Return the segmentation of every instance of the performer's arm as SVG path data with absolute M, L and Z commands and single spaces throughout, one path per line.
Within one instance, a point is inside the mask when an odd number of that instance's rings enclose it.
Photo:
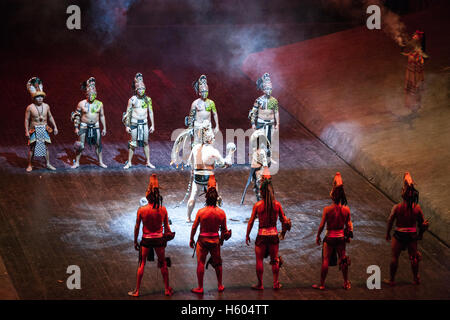
M 131 127 L 130 129 L 131 124 L 132 106 L 132 101 L 131 97 L 128 101 L 127 107 L 125 115 L 125 119 L 123 119 L 125 127 L 126 127 L 125 129 L 127 133 L 131 133 Z
M 321 242 L 321 240 L 320 236 L 325 226 L 326 220 L 326 210 L 324 209 L 322 217 L 317 234 L 316 238 L 316 242 L 319 246 Z
M 164 208 L 164 222 L 163 220 L 164 228 L 164 233 L 171 232 L 171 231 L 168 219 L 168 214 L 166 208 Z
M 246 239 L 246 244 L 249 245 L 250 243 L 250 234 L 253 227 L 254 222 L 256 217 L 256 203 L 253 207 L 252 214 L 248 222 L 247 228 Z
M 25 129 L 25 135 L 28 139 L 29 137 L 29 121 L 31 116 L 30 107 L 29 105 L 26 109 L 25 116 L 25 123 L 24 121 Z
M 277 130 L 281 127 L 280 126 L 279 114 L 278 107 L 275 112 L 275 119 L 276 121 L 275 130 Z
M 149 97 L 149 104 L 148 111 L 151 123 L 150 132 L 151 133 L 153 133 L 155 131 L 155 127 L 154 116 L 152 108 L 152 101 Z
M 417 218 L 417 222 L 419 229 L 418 239 L 421 240 L 423 236 L 423 233 L 428 229 L 429 225 L 429 219 L 425 220 L 423 213 L 419 205 L 417 205 L 417 208 L 419 212 Z
M 256 100 L 252 108 L 251 119 L 250 119 L 252 126 L 253 129 L 256 129 L 256 122 L 258 118 L 258 112 L 259 110 L 258 103 Z
M 47 114 L 49 122 L 53 125 L 54 130 L 54 134 L 56 135 L 58 134 L 58 130 L 56 124 L 56 123 L 52 115 L 50 110 L 50 106 L 46 105 L 48 106 L 48 116 Z
M 195 241 L 194 239 L 197 229 L 197 228 L 199 224 L 199 215 L 197 211 L 197 214 L 191 230 L 190 241 L 190 247 L 193 248 L 194 248 Z
M 102 124 L 103 128 L 102 132 L 102 136 L 105 136 L 106 134 L 106 124 L 104 111 L 103 104 L 101 104 L 100 111 L 100 120 Z
M 213 117 L 215 122 L 215 126 L 216 125 L 214 130 L 214 134 L 217 134 L 218 133 L 220 129 L 219 126 L 219 122 L 218 115 L 217 111 L 213 111 Z
M 391 211 L 391 213 L 388 219 L 387 225 L 386 240 L 389 241 L 391 240 L 391 230 L 396 217 L 396 210 L 397 206 L 394 206 Z
M 78 121 L 76 116 L 74 120 L 74 122 L 75 132 L 78 136 L 81 119 L 82 111 L 82 102 L 80 102 L 77 106 L 76 111 L 79 115 Z
M 141 218 L 139 210 L 137 212 L 137 217 L 135 226 L 134 231 L 134 246 L 136 250 L 139 250 L 138 238 L 140 226 L 141 220 Z

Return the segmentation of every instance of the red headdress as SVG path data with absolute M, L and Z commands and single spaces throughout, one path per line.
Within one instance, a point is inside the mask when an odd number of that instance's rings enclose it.
M 150 177 L 148 186 L 146 194 L 146 198 L 150 193 L 152 193 L 155 188 L 159 188 L 159 185 L 158 180 L 156 174 L 152 174 Z
M 271 176 L 269 168 L 266 165 L 263 170 L 262 176 L 261 178 L 262 180 L 267 179 L 267 180 L 271 179 Z
M 404 177 L 404 184 L 409 186 L 413 186 L 414 184 L 414 182 L 409 172 L 405 172 Z
M 333 188 L 335 188 L 343 185 L 343 182 L 342 177 L 340 173 L 341 172 L 336 172 L 335 176 L 333 180 Z
M 207 189 L 209 189 L 213 187 L 216 188 L 216 182 L 215 175 L 210 175 L 209 178 L 208 182 Z

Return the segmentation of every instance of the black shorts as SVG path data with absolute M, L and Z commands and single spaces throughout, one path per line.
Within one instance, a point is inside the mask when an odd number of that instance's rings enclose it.
M 255 242 L 256 247 L 257 246 L 266 245 L 275 245 L 279 244 L 279 239 L 278 235 L 257 235 Z
M 207 250 L 211 250 L 217 247 L 218 246 L 220 246 L 220 242 L 218 237 L 206 237 L 200 236 L 198 239 L 198 244 L 203 248 Z
M 345 245 L 345 239 L 344 237 L 340 237 L 338 238 L 325 236 L 324 240 L 322 240 L 328 244 L 326 245 L 332 246 L 330 247 L 336 248 L 339 246 Z
M 162 247 L 166 247 L 167 241 L 162 237 L 159 238 L 142 238 L 140 245 L 147 248 L 154 247 L 152 248 Z
M 417 241 L 417 233 L 415 232 L 406 232 L 394 231 L 394 236 L 397 241 L 399 241 L 402 246 L 402 250 L 405 250 L 408 246 L 411 243 Z

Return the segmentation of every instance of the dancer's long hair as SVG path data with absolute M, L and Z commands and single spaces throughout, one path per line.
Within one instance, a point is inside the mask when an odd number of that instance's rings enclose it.
M 405 183 L 402 190 L 402 197 L 407 204 L 407 207 L 411 209 L 414 206 L 418 203 L 419 199 L 419 191 L 414 188 L 414 185 L 409 185 Z
M 262 181 L 261 188 L 261 193 L 262 199 L 264 202 L 265 207 L 265 211 L 268 215 L 270 224 L 271 223 L 276 222 L 277 216 L 272 214 L 275 200 L 274 191 L 271 179 L 265 179 Z
M 347 201 L 343 185 L 339 185 L 341 186 L 336 187 L 335 186 L 331 192 L 331 197 L 334 203 L 336 204 L 347 205 Z
M 153 191 L 148 194 L 146 198 L 147 198 L 148 202 L 154 206 L 152 207 L 157 209 L 161 207 L 163 202 L 163 198 L 160 194 L 159 192 L 159 188 L 153 188 Z
M 206 193 L 206 206 L 211 206 L 216 207 L 217 205 L 218 193 L 215 187 L 209 187 Z

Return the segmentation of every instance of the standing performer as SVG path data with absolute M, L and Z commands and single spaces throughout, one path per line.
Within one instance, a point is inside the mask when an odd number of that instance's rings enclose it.
M 126 132 L 130 134 L 130 140 L 128 144 L 129 152 L 128 160 L 123 169 L 129 169 L 132 165 L 132 158 L 136 147 L 144 147 L 144 151 L 146 158 L 146 166 L 152 168 L 156 167 L 150 163 L 150 155 L 148 139 L 149 133 L 153 133 L 155 128 L 152 106 L 152 99 L 145 94 L 146 87 L 144 83 L 142 73 L 137 73 L 132 84 L 132 87 L 135 93 L 128 101 L 127 110 L 123 115 L 123 122 L 126 128 Z M 151 125 L 150 130 L 148 127 L 148 116 L 150 117 Z
M 408 57 L 408 64 L 406 69 L 405 86 L 405 106 L 413 111 L 417 111 L 421 106 L 421 92 L 423 91 L 424 83 L 424 59 L 428 59 L 428 55 L 425 52 L 425 33 L 417 30 L 413 35 L 409 45 L 412 47 L 410 52 L 402 52 L 400 53 Z M 403 49 L 407 46 L 405 45 Z
M 207 83 L 207 79 L 205 75 L 201 75 L 199 79 L 193 83 L 193 87 L 196 92 L 200 97 L 193 102 L 191 106 L 190 113 L 187 121 L 187 125 L 191 128 L 193 128 L 194 141 L 193 146 L 197 144 L 201 143 L 201 135 L 200 131 L 206 121 L 208 122 L 210 127 L 212 127 L 211 118 L 212 113 L 215 121 L 214 135 L 219 132 L 219 122 L 217 110 L 214 102 L 206 97 L 208 97 L 209 89 Z
M 217 191 L 215 177 L 211 175 L 208 182 L 208 188 L 206 194 L 206 206 L 198 211 L 193 225 L 191 230 L 190 241 L 190 247 L 196 250 L 197 258 L 197 269 L 198 287 L 191 290 L 194 293 L 203 294 L 203 281 L 206 258 L 209 252 L 211 256 L 209 263 L 212 265 L 216 272 L 218 283 L 218 291 L 223 292 L 225 288 L 222 283 L 222 261 L 220 252 L 220 248 L 224 240 L 228 240 L 231 236 L 232 231 L 227 229 L 226 218 L 225 212 L 217 206 L 219 196 Z M 200 233 L 197 242 L 194 241 L 194 237 L 200 224 Z M 221 233 L 219 238 L 219 228 Z
M 272 265 L 273 281 L 273 289 L 280 289 L 282 286 L 278 280 L 279 274 L 279 269 L 283 262 L 280 255 L 278 257 L 279 244 L 279 240 L 284 238 L 285 233 L 291 229 L 291 220 L 286 217 L 283 211 L 281 204 L 275 199 L 273 187 L 269 170 L 265 165 L 261 183 L 261 193 L 262 199 L 255 204 L 253 208 L 252 214 L 248 223 L 246 237 L 246 244 L 250 245 L 250 235 L 255 219 L 259 218 L 259 225 L 258 234 L 255 243 L 256 267 L 256 273 L 258 280 L 258 284 L 252 286 L 252 289 L 259 290 L 263 290 L 263 270 L 264 272 L 263 260 L 270 255 L 270 264 Z M 278 217 L 282 225 L 282 232 L 278 233 L 276 225 Z
M 395 205 L 392 209 L 387 225 L 386 241 L 391 241 L 391 230 L 395 220 L 396 222 L 396 229 L 392 238 L 391 246 L 392 250 L 392 259 L 390 265 L 390 278 L 388 285 L 395 286 L 395 276 L 398 266 L 398 261 L 401 251 L 408 249 L 409 256 L 413 275 L 413 280 L 415 284 L 420 284 L 419 267 L 419 263 L 421 259 L 421 254 L 417 248 L 417 240 L 421 240 L 424 232 L 428 229 L 429 221 L 424 219 L 424 215 L 418 202 L 419 198 L 419 192 L 415 189 L 413 180 L 409 172 L 405 172 L 402 193 L 403 202 Z
M 269 73 L 264 73 L 264 75 L 256 81 L 257 88 L 265 93 L 257 99 L 249 113 L 249 117 L 253 129 L 263 129 L 268 140 L 271 144 L 273 130 L 279 130 L 279 118 L 278 103 L 277 99 L 271 96 L 272 90 L 272 85 Z M 267 155 L 269 159 L 271 156 L 271 151 L 268 144 L 267 149 Z
M 96 99 L 97 95 L 95 78 L 91 77 L 88 80 L 82 83 L 81 87 L 86 93 L 86 98 L 78 103 L 76 111 L 72 112 L 71 119 L 74 123 L 75 129 L 75 134 L 79 135 L 79 139 L 75 144 L 76 158 L 72 167 L 74 169 L 79 167 L 79 161 L 86 142 L 90 145 L 95 145 L 99 161 L 99 165 L 104 168 L 108 167 L 103 163 L 102 154 L 102 149 L 101 136 L 106 136 L 106 124 L 104 112 L 103 103 Z M 103 128 L 100 136 L 100 130 L 99 119 L 102 124 Z
M 263 167 L 267 167 L 270 162 L 267 158 L 267 146 L 270 145 L 262 129 L 254 131 L 250 138 L 250 144 L 249 149 L 252 150 L 251 159 L 251 166 L 249 176 L 241 198 L 241 204 L 243 204 L 247 190 L 252 180 L 254 184 L 253 189 L 255 193 L 257 201 L 261 201 L 260 190 L 260 184 L 262 171 Z
M 227 154 L 226 158 L 223 158 L 218 150 L 213 147 L 214 140 L 214 134 L 210 126 L 206 121 L 199 129 L 201 139 L 199 144 L 196 144 L 192 150 L 189 158 L 189 162 L 193 171 L 191 177 L 190 186 L 192 187 L 187 206 L 187 222 L 191 222 L 191 215 L 195 205 L 196 199 L 202 189 L 206 188 L 209 177 L 214 175 L 214 170 L 215 166 L 222 167 L 228 167 L 232 165 L 232 157 L 236 147 L 234 143 L 229 143 L 227 146 Z
M 25 136 L 27 137 L 30 148 L 28 154 L 28 165 L 26 169 L 27 172 L 32 171 L 32 163 L 31 163 L 33 156 L 40 157 L 44 156 L 46 159 L 46 167 L 50 170 L 57 170 L 50 164 L 49 151 L 46 145 L 51 143 L 49 134 L 54 130 L 54 134 L 57 135 L 58 131 L 56 124 L 50 110 L 49 104 L 43 103 L 44 98 L 46 95 L 43 89 L 43 84 L 40 78 L 34 77 L 27 81 L 27 88 L 34 102 L 28 106 L 27 106 L 25 114 Z M 53 126 L 54 129 L 47 125 L 47 118 Z
M 154 257 L 153 249 L 156 253 L 158 258 L 158 268 L 160 268 L 165 287 L 165 295 L 170 297 L 173 293 L 173 289 L 169 285 L 169 278 L 168 267 L 170 267 L 170 258 L 165 258 L 165 249 L 167 242 L 174 238 L 175 233 L 171 231 L 168 220 L 168 214 L 166 209 L 162 204 L 163 199 L 159 192 L 159 185 L 156 175 L 152 174 L 150 178 L 147 195 L 148 204 L 144 206 L 145 202 L 141 201 L 142 206 L 138 209 L 136 223 L 134 231 L 134 247 L 139 253 L 139 266 L 137 272 L 136 289 L 127 294 L 131 296 L 138 297 L 141 283 L 147 258 L 150 256 L 150 260 L 153 261 Z M 143 234 L 140 244 L 138 244 L 138 237 L 141 221 L 143 225 L 142 230 Z
M 320 285 L 313 285 L 313 288 L 324 290 L 325 281 L 328 271 L 328 265 L 336 265 L 329 261 L 337 260 L 336 255 L 336 251 L 340 260 L 338 269 L 342 270 L 344 281 L 343 288 L 347 290 L 351 288 L 351 284 L 348 278 L 348 268 L 351 262 L 350 257 L 345 254 L 346 242 L 350 242 L 350 238 L 353 238 L 353 225 L 351 219 L 349 206 L 348 208 L 341 174 L 337 172 L 333 181 L 333 187 L 330 193 L 333 204 L 324 208 L 321 222 L 318 231 L 316 239 L 317 246 L 321 244 L 321 240 L 320 236 L 326 224 L 327 226 L 327 232 L 323 241 L 321 274 Z

